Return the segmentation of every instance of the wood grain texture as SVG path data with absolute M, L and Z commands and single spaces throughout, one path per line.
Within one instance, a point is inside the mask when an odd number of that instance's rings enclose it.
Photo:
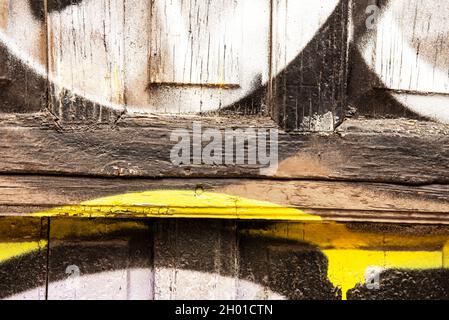
M 148 104 L 146 108 L 130 108 L 134 111 L 147 110 L 161 113 L 165 112 L 174 114 L 218 111 L 222 112 L 231 108 L 234 112 L 260 114 L 267 103 L 265 87 L 269 81 L 270 1 L 266 0 L 222 1 L 207 2 L 189 1 L 170 1 L 152 0 L 150 7 L 149 17 L 147 50 L 148 56 L 146 61 L 142 59 L 142 63 L 149 63 L 148 74 L 144 82 L 147 86 Z
M 58 96 L 62 88 L 88 96 L 102 96 L 108 102 L 119 105 L 124 103 L 124 77 L 123 73 L 124 67 L 124 10 L 123 1 L 109 0 L 94 1 L 86 2 L 81 6 L 72 6 L 56 14 L 50 13 L 48 17 L 49 47 L 49 68 L 57 84 L 54 95 Z M 101 18 L 103 29 L 99 30 L 97 21 Z
M 447 15 L 449 8 L 447 2 L 435 0 L 431 1 L 385 1 L 361 0 L 352 2 L 352 16 L 351 27 L 353 34 L 350 52 L 350 68 L 348 100 L 359 116 L 368 116 L 374 118 L 395 118 L 402 117 L 418 119 L 426 118 L 447 123 L 448 117 L 446 111 L 449 104 L 448 91 L 448 48 Z
M 316 1 L 312 4 L 305 1 L 277 0 L 273 2 L 272 53 L 272 73 L 274 77 L 272 87 L 273 110 L 274 117 L 284 129 L 298 131 L 331 131 L 343 120 L 346 89 L 346 73 L 348 4 L 346 0 L 340 1 Z M 318 20 L 311 25 L 309 20 L 308 16 L 319 16 Z M 297 43 L 303 43 L 302 51 L 298 52 Z M 329 9 L 329 15 L 326 14 Z
M 328 281 L 325 270 L 328 265 L 327 259 L 320 251 L 305 243 L 273 240 L 255 237 L 245 236 L 241 229 L 244 229 L 244 224 L 240 224 L 239 251 L 239 279 L 253 279 L 262 286 L 262 290 L 257 292 L 257 298 L 262 299 L 277 299 L 273 291 L 278 295 L 294 300 L 312 300 L 316 299 L 331 300 L 336 300 L 340 298 L 340 292 Z M 242 298 L 252 298 L 251 293 L 241 290 Z M 275 226 L 277 232 L 288 231 L 288 227 Z M 257 224 L 253 225 L 257 229 Z
M 38 23 L 30 19 L 30 10 L 27 6 L 25 1 L 15 0 L 3 0 L 0 5 L 0 30 L 3 38 L 8 38 L 7 42 L 0 41 L 0 112 L 17 112 L 21 113 L 30 112 L 35 112 L 45 108 L 47 96 L 46 75 L 46 70 L 47 56 L 46 52 L 47 44 L 45 26 Z M 35 28 L 36 34 L 30 38 L 27 28 Z M 42 66 L 40 72 L 32 68 L 38 64 Z M 21 59 L 17 58 L 17 53 L 21 54 Z
M 125 103 L 125 85 L 124 10 L 123 1 L 117 0 L 86 1 L 81 5 L 70 6 L 61 11 L 47 13 L 49 72 L 51 76 L 51 88 L 49 100 L 49 108 L 61 123 L 94 120 L 101 121 L 104 113 L 110 114 L 104 106 L 116 106 L 110 108 L 122 110 Z
M 374 183 L 262 180 L 236 179 L 166 179 L 159 180 L 147 179 L 117 179 L 38 176 L 14 176 L 0 176 L 0 215 L 13 216 L 21 216 L 36 212 L 41 212 L 56 207 L 73 206 L 85 201 L 115 195 L 138 192 L 164 190 L 187 190 L 193 193 L 200 189 L 203 192 L 213 192 L 274 203 L 283 206 L 296 208 L 332 221 L 359 221 L 413 223 L 449 223 L 446 213 L 449 209 L 448 195 L 449 188 L 445 185 L 408 186 L 382 183 Z M 119 212 L 112 216 L 129 218 L 133 216 L 133 212 L 120 214 Z M 136 215 L 143 208 L 139 205 L 136 209 Z
M 374 62 L 375 69 L 385 87 L 391 89 L 423 92 L 449 93 L 449 78 L 447 71 L 449 64 L 448 54 L 449 50 L 449 43 L 448 22 L 446 18 L 449 13 L 449 6 L 443 1 L 434 1 L 415 0 L 390 3 L 377 26 L 376 50 Z
M 262 172 L 263 165 L 201 165 L 195 164 L 174 166 L 170 159 L 170 149 L 177 143 L 170 140 L 171 132 L 178 128 L 192 128 L 193 120 L 201 120 L 204 128 L 249 128 L 276 128 L 272 122 L 257 118 L 184 117 L 125 117 L 113 127 L 103 124 L 92 128 L 82 127 L 60 131 L 50 118 L 38 114 L 27 116 L 10 115 L 0 118 L 0 142 L 3 148 L 0 158 L 0 173 L 79 175 L 137 177 L 266 177 L 309 179 L 365 181 L 416 184 L 447 183 L 449 179 L 448 170 L 448 126 L 441 124 L 403 120 L 348 120 L 335 133 L 316 135 L 279 132 L 279 167 L 276 173 Z M 236 135 L 245 135 L 243 131 Z
M 201 85 L 228 86 L 239 85 L 239 55 L 241 51 L 242 37 L 241 1 L 226 1 L 204 2 L 182 1 L 176 0 L 174 1 L 153 1 L 150 14 L 152 18 L 150 34 L 150 84 L 187 85 Z
M 436 253 L 444 262 L 444 251 L 442 247 L 447 240 L 449 230 L 447 226 L 430 226 L 378 224 L 342 224 L 324 223 L 312 224 L 294 223 L 282 224 L 269 222 L 190 220 L 183 219 L 146 222 L 141 220 L 91 219 L 52 219 L 50 229 L 50 254 L 41 257 L 34 251 L 0 264 L 0 298 L 39 298 L 29 293 L 37 293 L 43 288 L 41 297 L 45 299 L 45 288 L 48 288 L 48 299 L 161 299 L 172 298 L 209 299 L 213 298 L 242 299 L 267 299 L 278 298 L 301 299 L 341 299 L 340 290 L 329 276 L 330 261 L 326 248 L 340 248 L 348 234 L 354 242 L 349 243 L 362 251 L 383 251 L 386 257 L 393 252 L 402 252 L 407 255 L 419 252 Z M 441 299 L 447 296 L 447 271 L 442 269 L 420 270 L 399 270 L 395 268 L 382 273 L 382 290 L 369 290 L 359 284 L 348 297 L 364 298 L 378 295 L 382 297 L 427 298 Z M 41 239 L 41 229 L 47 236 L 48 226 L 39 219 L 1 218 L 1 243 Z M 31 281 L 37 277 L 45 278 L 46 272 L 37 262 L 48 263 L 50 270 L 48 284 Z M 416 291 L 416 283 L 423 285 Z
M 229 300 L 238 299 L 237 258 L 236 224 L 232 222 L 216 221 L 189 221 L 181 222 L 173 220 L 170 221 L 156 221 L 155 226 L 154 248 L 155 300 L 188 299 L 220 299 Z
M 333 286 L 326 279 L 325 269 L 325 257 L 313 248 L 301 244 L 289 245 L 285 242 L 254 237 L 242 236 L 241 230 L 248 226 L 241 223 L 201 220 L 192 221 L 182 220 L 156 221 L 154 242 L 155 254 L 155 299 L 222 299 L 226 300 L 243 299 L 265 300 L 287 298 L 295 299 L 319 297 L 336 297 Z
M 377 27 L 379 12 L 383 9 L 388 2 L 384 1 L 379 8 L 380 2 L 375 0 L 359 0 L 351 2 L 350 11 L 349 27 L 352 32 L 352 40 L 349 45 L 349 60 L 347 100 L 350 107 L 348 111 L 350 115 L 355 114 L 362 117 L 379 118 L 417 118 L 416 114 L 409 110 L 390 95 L 388 91 L 375 89 L 381 87 L 381 81 L 378 74 L 376 74 L 374 65 L 376 57 L 375 50 L 375 46 L 378 28 Z
M 104 0 L 95 2 L 84 1 L 47 13 L 49 70 L 52 88 L 49 101 L 50 109 L 59 121 L 66 124 L 79 121 L 90 122 L 101 121 L 103 114 L 108 112 L 107 106 L 119 112 L 125 109 L 140 112 L 177 114 L 216 111 L 228 106 L 256 105 L 259 111 L 266 97 L 251 97 L 242 101 L 269 81 L 269 34 L 270 16 L 268 0 L 223 1 L 215 2 L 143 0 L 145 1 Z M 244 15 L 251 15 L 252 19 L 243 19 Z
M 153 296 L 152 249 L 152 238 L 151 229 L 146 222 L 126 221 L 82 220 L 76 221 L 64 219 L 52 219 L 50 225 L 50 242 L 48 300 L 150 300 Z

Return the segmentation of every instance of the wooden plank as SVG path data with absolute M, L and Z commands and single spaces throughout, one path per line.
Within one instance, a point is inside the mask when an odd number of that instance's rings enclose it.
M 398 294 L 392 288 L 391 280 L 395 282 L 394 286 L 400 287 L 401 297 L 408 297 L 435 298 L 444 296 L 447 288 L 447 270 L 443 270 L 444 248 L 448 238 L 448 226 L 426 226 L 391 224 L 341 224 L 337 223 L 299 224 L 290 223 L 267 226 L 265 223 L 247 223 L 246 231 L 244 225 L 240 225 L 243 238 L 248 238 L 254 244 L 252 250 L 247 250 L 254 258 L 248 260 L 249 270 L 255 270 L 255 277 L 261 274 L 269 274 L 263 280 L 273 287 L 278 286 L 277 292 L 285 292 L 285 296 L 298 295 L 303 297 L 318 289 L 312 296 L 328 295 L 333 293 L 329 298 L 349 299 L 354 298 L 360 299 L 365 295 L 375 297 L 381 292 L 380 296 L 393 296 Z M 398 284 L 406 278 L 425 284 L 416 293 L 416 287 L 406 288 Z M 366 271 L 378 266 L 381 277 L 363 279 Z M 283 268 L 294 261 L 294 267 Z M 292 285 L 296 290 L 284 290 Z M 376 284 L 381 290 L 375 290 L 372 285 Z M 283 280 L 287 273 L 289 281 Z M 304 279 L 313 279 L 310 284 Z M 270 270 L 270 259 L 274 268 Z M 327 269 L 327 276 L 321 272 Z M 293 270 L 297 270 L 300 280 L 297 276 Z M 294 282 L 302 284 L 294 286 Z
M 303 1 L 277 0 L 273 2 L 272 53 L 272 74 L 273 78 L 272 91 L 273 100 L 272 111 L 275 118 L 284 129 L 299 131 L 331 131 L 343 120 L 346 89 L 346 67 L 347 25 L 348 4 L 346 0 L 340 1 Z
M 47 93 L 46 79 L 47 51 L 46 28 L 45 23 L 34 18 L 30 8 L 26 1 L 14 0 L 4 0 L 0 5 L 0 112 L 17 112 L 21 113 L 41 111 L 46 105 Z
M 120 207 L 116 200 L 111 200 L 110 211 L 101 215 L 105 217 L 126 217 L 141 216 L 145 207 L 149 213 L 151 208 L 156 208 L 156 204 L 151 204 L 151 191 L 161 194 L 165 190 L 168 197 L 174 197 L 170 192 L 176 190 L 183 190 L 193 198 L 200 192 L 212 193 L 266 202 L 266 206 L 259 204 L 260 215 L 253 218 L 262 218 L 262 212 L 273 204 L 296 209 L 332 221 L 362 221 L 412 223 L 449 223 L 447 213 L 449 209 L 448 197 L 449 189 L 447 185 L 408 186 L 402 185 L 369 183 L 310 181 L 284 181 L 236 179 L 121 179 L 86 178 L 43 176 L 15 176 L 0 176 L 0 215 L 24 216 L 32 213 L 49 211 L 64 216 L 67 212 L 63 207 L 74 208 L 85 201 L 118 195 L 140 192 L 148 192 L 147 205 L 142 205 L 140 200 L 133 205 L 128 206 L 129 212 L 114 210 L 114 206 Z M 209 202 L 199 207 L 200 202 L 185 202 L 189 199 L 184 197 L 184 202 L 169 201 L 173 207 L 184 206 L 184 217 L 189 218 L 199 211 L 209 207 L 209 218 L 223 218 L 220 214 L 214 215 L 218 206 L 232 210 L 231 204 L 224 202 L 224 197 L 217 197 L 217 203 Z M 84 204 L 82 208 L 87 216 L 99 208 L 94 204 Z M 166 214 L 159 214 L 153 209 L 153 214 L 144 217 L 171 217 Z M 55 206 L 62 209 L 51 211 Z M 264 219 L 271 218 L 267 214 Z
M 279 237 L 287 226 L 270 225 L 272 226 L 264 226 L 277 235 L 271 239 L 257 236 L 249 236 L 244 232 L 245 224 L 239 224 L 240 235 L 238 245 L 239 251 L 239 283 L 246 279 L 259 284 L 259 289 L 256 293 L 243 291 L 243 299 L 254 299 L 254 295 L 259 299 L 267 300 L 276 299 L 307 300 L 319 299 L 332 300 L 340 299 L 339 290 L 327 279 L 328 260 L 326 256 L 312 244 L 301 241 L 292 241 L 294 237 Z M 257 231 L 257 225 L 247 226 L 250 230 Z
M 148 89 L 150 75 L 148 65 L 150 58 L 150 51 L 149 47 L 150 41 L 151 11 L 151 6 L 152 0 L 126 0 L 124 3 L 124 49 L 125 67 L 124 71 L 125 77 L 125 100 L 128 107 L 143 110 L 147 106 L 151 105 L 152 101 Z
M 449 231 L 447 226 L 427 226 L 392 224 L 293 223 L 212 221 L 208 220 L 175 220 L 155 221 L 149 224 L 140 220 L 66 219 L 51 220 L 51 237 L 50 274 L 48 285 L 50 299 L 103 299 L 194 298 L 281 299 L 325 299 L 358 298 L 393 297 L 396 290 L 402 297 L 435 298 L 445 297 L 447 286 L 446 254 Z M 7 250 L 2 250 L 2 256 L 23 238 L 29 236 L 29 240 L 41 239 L 41 230 L 48 232 L 47 226 L 37 219 L 1 218 L 0 241 L 13 241 Z M 21 277 L 35 277 L 37 268 L 25 262 L 35 253 L 26 252 L 8 273 L 0 285 L 18 293 L 12 297 L 17 299 L 30 298 L 30 293 L 37 290 L 34 282 L 23 283 Z M 381 290 L 371 290 L 360 280 L 368 267 L 381 267 Z M 404 278 L 424 284 L 418 293 L 415 286 L 404 286 Z M 356 264 L 347 263 L 350 259 L 357 260 Z M 152 269 L 154 252 L 154 274 Z
M 184 299 L 217 299 L 232 300 L 237 298 L 236 276 L 237 272 L 236 256 L 237 256 L 235 223 L 231 222 L 201 220 L 197 221 L 157 221 L 155 227 L 154 244 L 155 300 Z
M 46 296 L 47 262 L 48 230 L 47 218 L 23 218 L 18 219 L 5 217 L 0 217 L 0 224 L 0 299 L 39 300 L 44 300 Z
M 391 96 L 389 91 L 383 90 L 375 90 L 382 85 L 380 80 L 374 69 L 375 62 L 376 40 L 380 14 L 387 4 L 386 2 L 380 3 L 376 0 L 359 0 L 352 2 L 350 14 L 350 30 L 352 30 L 352 40 L 349 46 L 349 71 L 347 97 L 348 103 L 351 107 L 348 114 L 355 114 L 360 117 L 381 118 L 417 118 L 416 114 L 410 111 Z
M 328 297 L 332 287 L 326 279 L 325 268 L 326 259 L 317 249 L 301 245 L 288 245 L 285 241 L 269 240 L 259 237 L 245 237 L 240 233 L 245 226 L 231 222 L 199 220 L 195 221 L 181 220 L 157 221 L 155 231 L 155 299 L 259 299 L 257 300 L 308 297 L 313 293 Z M 265 224 L 264 227 L 269 229 L 273 226 Z
M 219 128 L 223 134 L 226 128 L 243 129 L 251 128 L 266 129 L 275 128 L 274 124 L 261 118 L 177 117 L 125 117 L 115 127 L 99 126 L 90 129 L 82 126 L 78 129 L 59 131 L 52 121 L 40 115 L 23 116 L 11 115 L 2 117 L 0 121 L 0 145 L 4 146 L 0 158 L 0 173 L 19 173 L 143 177 L 270 177 L 281 178 L 365 181 L 416 184 L 445 183 L 449 182 L 448 165 L 448 126 L 441 124 L 401 120 L 348 120 L 335 133 L 318 135 L 284 133 L 280 130 L 278 138 L 279 168 L 275 173 L 262 170 L 266 166 L 259 163 L 254 165 L 245 160 L 243 165 L 218 165 L 194 164 L 193 160 L 187 165 L 174 165 L 170 159 L 170 151 L 177 142 L 169 140 L 172 132 L 180 127 L 190 131 L 195 120 L 202 121 L 202 128 Z M 223 159 L 227 153 L 235 157 L 234 151 L 224 149 Z M 233 132 L 237 137 L 245 135 L 245 131 Z
M 449 7 L 446 2 L 436 1 L 413 0 L 411 1 L 397 2 L 386 7 L 377 26 L 376 51 L 374 65 L 376 71 L 385 88 L 399 90 L 441 93 L 449 94 L 449 78 L 447 71 L 449 64 L 449 44 L 448 23 L 446 18 L 449 13 Z
M 134 111 L 148 110 L 153 112 L 178 114 L 183 113 L 214 112 L 225 112 L 251 114 L 259 114 L 265 111 L 267 103 L 266 88 L 269 82 L 270 0 L 249 0 L 205 2 L 197 1 L 152 1 L 149 5 L 151 16 L 144 21 L 151 21 L 151 25 L 146 27 L 149 31 L 148 50 L 151 54 L 146 61 L 150 61 L 149 71 L 145 82 L 147 86 L 148 104 L 144 106 L 130 104 L 128 109 Z M 175 15 L 181 15 L 182 19 L 175 19 Z M 177 23 L 169 23 L 170 19 Z M 206 18 L 207 13 L 210 17 Z
M 119 221 L 52 219 L 50 229 L 50 247 L 48 299 L 53 300 L 103 300 L 107 299 L 134 300 L 149 300 L 153 297 L 152 270 L 152 238 L 150 228 L 145 222 L 127 221 Z
M 204 2 L 174 0 L 169 2 L 155 0 L 151 4 L 150 57 L 149 65 L 150 71 L 150 84 L 187 85 L 239 86 L 239 55 L 241 51 L 242 33 L 241 1 L 226 1 Z
M 411 1 L 383 2 L 368 0 L 362 0 L 352 3 L 353 43 L 350 53 L 351 74 L 349 78 L 349 101 L 360 116 L 395 118 L 401 117 L 419 119 L 423 118 L 448 123 L 449 119 L 448 107 L 449 103 L 448 92 L 449 78 L 447 74 L 448 56 L 447 31 L 447 14 L 449 7 L 446 3 L 439 1 L 427 1 L 415 0 Z
M 73 5 L 65 7 L 47 14 L 49 44 L 48 48 L 50 80 L 51 84 L 50 109 L 60 122 L 67 122 L 92 120 L 101 121 L 104 113 L 109 113 L 105 106 L 115 109 L 122 110 L 125 103 L 125 81 L 124 66 L 125 62 L 124 21 L 124 9 L 123 0 L 101 0 L 99 1 L 85 1 L 80 5 Z

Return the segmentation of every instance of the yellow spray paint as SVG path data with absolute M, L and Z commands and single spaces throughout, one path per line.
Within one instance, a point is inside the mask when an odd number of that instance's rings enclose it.
M 57 223 L 52 223 L 51 232 L 51 236 L 53 240 L 72 238 L 80 239 L 85 238 L 90 238 L 94 236 L 100 236 L 113 234 L 117 232 L 138 231 L 142 231 L 147 230 L 148 226 L 142 221 L 120 221 L 120 223 L 112 220 L 110 224 L 106 219 L 102 219 L 102 221 L 94 220 L 64 219 L 57 219 Z
M 322 221 L 319 216 L 308 214 L 302 211 L 268 202 L 254 200 L 225 194 L 184 190 L 159 190 L 113 196 L 84 202 L 79 205 L 61 207 L 34 214 L 34 216 L 45 217 L 70 216 L 79 217 L 147 217 L 240 219 L 253 219 L 279 221 L 284 220 L 290 223 L 274 223 L 269 228 L 261 230 L 243 230 L 251 235 L 255 236 L 290 239 L 317 246 L 328 259 L 328 278 L 334 285 L 342 289 L 342 298 L 346 299 L 348 291 L 357 285 L 365 283 L 365 271 L 370 267 L 420 270 L 448 267 L 449 263 L 449 234 L 417 236 L 391 233 L 371 232 L 350 229 L 345 224 Z
M 36 241 L 32 242 L 24 242 L 0 243 L 0 262 L 4 262 L 13 258 L 27 254 L 40 249 L 47 245 L 47 241 Z
M 261 230 L 244 230 L 243 232 L 256 236 L 286 239 L 316 245 L 328 259 L 328 278 L 334 286 L 341 288 L 343 300 L 347 298 L 347 292 L 359 284 L 363 285 L 365 281 L 365 274 L 368 268 L 376 267 L 382 269 L 404 269 L 413 270 L 436 269 L 447 267 L 449 264 L 444 264 L 443 251 L 447 253 L 449 234 L 415 236 L 411 235 L 397 234 L 352 230 L 343 224 L 331 222 L 324 222 L 320 223 L 283 223 L 273 224 L 270 228 Z
M 348 291 L 355 287 L 359 284 L 363 285 L 365 282 L 365 273 L 368 268 L 373 267 L 377 267 L 383 269 L 403 269 L 412 270 L 433 269 L 442 268 L 442 256 L 441 252 L 412 251 L 384 251 L 356 249 L 333 249 L 329 250 L 322 250 L 328 259 L 328 278 L 334 286 L 340 287 L 342 292 L 342 299 L 346 300 Z
M 449 268 L 449 239 L 448 241 L 443 248 L 443 267 L 445 268 Z
M 286 207 L 271 203 L 218 193 L 190 191 L 186 190 L 168 190 L 164 191 L 151 191 L 113 196 L 84 202 L 79 205 L 55 208 L 48 211 L 33 214 L 33 216 L 45 217 L 60 216 L 93 217 L 132 217 L 205 218 L 228 219 L 257 219 L 303 221 L 321 221 L 319 216 L 307 214 L 300 210 Z

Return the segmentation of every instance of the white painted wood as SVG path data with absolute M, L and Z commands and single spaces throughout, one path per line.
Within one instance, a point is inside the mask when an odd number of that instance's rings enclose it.
M 121 105 L 125 104 L 124 89 L 124 52 L 124 9 L 123 0 L 96 0 L 94 1 L 85 1 L 80 5 L 72 5 L 60 12 L 53 12 L 48 15 L 49 61 L 49 67 L 55 86 L 55 95 L 60 94 L 63 89 L 68 89 L 72 93 L 101 104 L 114 104 Z
M 150 84 L 171 84 L 178 85 L 195 84 L 219 86 L 239 85 L 239 55 L 241 51 L 242 30 L 242 1 L 234 0 L 219 0 L 213 1 L 153 0 L 151 6 L 150 53 Z
M 12 53 L 18 55 L 27 64 L 31 66 L 38 64 L 42 67 L 37 73 L 42 73 L 45 68 L 47 61 L 47 52 L 46 31 L 45 26 L 41 24 L 33 17 L 31 9 L 27 4 L 27 1 L 19 0 L 0 0 L 0 41 L 5 43 Z M 30 33 L 30 30 L 35 31 Z
M 124 38 L 125 62 L 125 92 L 126 104 L 129 106 L 136 106 L 141 111 L 148 108 L 144 107 L 151 105 L 150 96 L 148 91 L 149 79 L 149 71 L 148 64 L 150 60 L 150 52 L 149 48 L 150 40 L 151 11 L 150 10 L 152 0 L 126 0 L 124 4 L 125 5 Z M 148 111 L 154 111 L 150 107 Z
M 130 269 L 126 270 L 114 270 L 97 273 L 84 275 L 82 274 L 78 277 L 70 277 L 66 279 L 49 283 L 48 290 L 48 299 L 51 300 L 150 300 L 150 296 L 149 279 L 151 275 L 151 271 L 147 269 Z
M 338 0 L 317 0 L 313 1 L 307 0 L 273 0 L 273 26 L 272 43 L 273 49 L 272 74 L 275 76 L 289 65 L 300 53 L 313 38 L 317 33 L 336 7 L 339 2 Z
M 134 111 L 151 110 L 156 112 L 183 113 L 202 112 L 220 109 L 233 104 L 246 97 L 261 86 L 268 83 L 269 73 L 270 0 L 196 1 L 172 1 L 152 0 L 153 6 L 151 20 L 150 52 L 154 53 L 150 58 L 150 74 L 147 82 L 150 86 L 148 90 L 149 104 L 145 108 L 129 105 L 127 110 Z M 162 3 L 171 3 L 169 17 L 161 7 Z M 181 12 L 182 22 L 175 18 L 177 12 Z M 211 18 L 205 20 L 207 9 Z M 170 19 L 177 22 L 173 25 L 169 24 Z M 176 3 L 181 7 L 175 8 Z
M 270 7 L 270 0 L 197 1 L 127 0 L 85 0 L 78 4 L 69 6 L 59 12 L 49 13 L 48 23 L 50 80 L 55 84 L 56 90 L 54 94 L 58 96 L 66 89 L 72 94 L 103 105 L 119 108 L 124 107 L 133 112 L 178 113 L 192 113 L 219 109 L 235 103 L 268 82 Z
M 417 92 L 449 93 L 449 2 L 442 0 L 403 0 L 399 1 L 392 1 L 384 11 L 377 25 L 377 36 L 376 40 L 374 69 L 385 87 L 394 90 L 403 90 Z

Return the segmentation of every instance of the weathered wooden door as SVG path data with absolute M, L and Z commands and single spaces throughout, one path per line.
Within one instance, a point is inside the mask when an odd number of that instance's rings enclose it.
M 411 296 L 404 286 L 398 269 L 425 271 L 424 278 L 430 289 L 411 292 L 433 297 L 434 281 L 426 281 L 448 268 L 448 230 L 434 224 L 449 224 L 449 132 L 446 103 L 448 91 L 447 1 L 300 0 L 0 0 L 0 216 L 4 216 L 0 244 L 6 247 L 0 267 L 0 296 L 69 297 L 79 293 L 91 297 L 102 287 L 114 297 L 178 298 L 205 297 L 238 298 L 261 297 L 322 298 L 368 297 L 384 294 Z M 357 287 L 368 265 L 395 269 L 389 276 L 393 289 L 366 293 Z M 278 161 L 272 171 L 248 153 L 255 149 L 273 150 Z M 68 271 L 78 270 L 65 262 L 72 261 L 86 276 L 79 292 L 64 283 Z M 172 161 L 171 154 L 178 142 L 173 133 L 189 142 L 188 151 L 195 149 L 184 162 Z M 219 151 L 212 161 L 204 161 L 204 149 L 217 138 Z M 251 144 L 256 131 L 263 134 L 263 144 Z M 1 287 L 16 285 L 18 277 L 25 282 L 9 291 Z M 446 295 L 448 286 L 442 283 L 438 292 Z M 199 221 L 175 220 L 179 218 L 204 219 Z

